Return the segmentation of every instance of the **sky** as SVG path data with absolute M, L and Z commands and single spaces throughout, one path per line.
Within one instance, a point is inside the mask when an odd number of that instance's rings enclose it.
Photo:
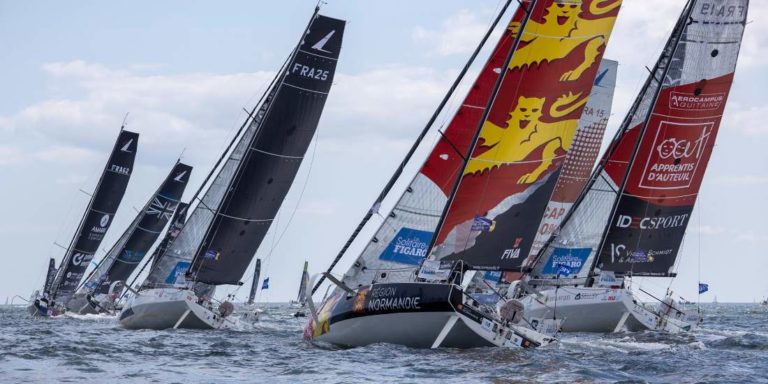
M 294 45 L 313 10 L 315 0 L 203 2 L 199 1 L 65 2 L 53 1 L 19 2 L 0 0 L 0 202 L 0 242 L 4 249 L 0 258 L 0 301 L 18 295 L 25 297 L 42 285 L 49 256 L 60 260 L 64 251 L 54 243 L 68 244 L 78 223 L 94 187 L 125 115 L 128 129 L 141 133 L 136 163 L 128 191 L 101 248 L 111 247 L 179 157 L 195 167 L 185 198 L 189 199 L 246 116 L 242 108 L 251 108 Z M 500 0 L 365 1 L 328 0 L 321 13 L 348 21 L 335 80 L 313 143 L 273 227 L 256 255 L 264 260 L 263 277 L 270 276 L 270 289 L 260 294 L 259 301 L 286 301 L 295 297 L 304 260 L 309 260 L 310 273 L 324 271 L 386 183 L 502 5 Z M 768 45 L 768 24 L 749 23 L 725 116 L 687 234 L 676 279 L 636 279 L 636 285 L 657 293 L 669 286 L 685 298 L 695 300 L 698 281 L 709 283 L 711 291 L 701 296 L 701 301 L 750 302 L 768 295 L 766 245 L 768 232 L 762 221 L 767 215 L 768 172 L 768 124 L 762 123 L 768 111 L 763 91 L 768 88 L 768 56 L 760 50 Z M 606 138 L 612 136 L 657 58 L 683 6 L 684 0 L 626 0 L 604 57 L 620 61 L 613 115 Z M 382 219 L 376 217 L 334 272 L 343 273 Z M 409 180 L 436 139 L 433 129 L 402 179 Z M 767 20 L 768 1 L 752 1 L 749 20 Z M 467 88 L 462 86 L 438 121 L 438 126 L 447 122 Z M 401 181 L 381 211 L 386 212 L 405 187 Z M 468 77 L 470 82 L 488 53 L 486 49 Z M 240 298 L 247 296 L 247 287 L 236 292 Z M 243 280 L 249 283 L 250 269 Z

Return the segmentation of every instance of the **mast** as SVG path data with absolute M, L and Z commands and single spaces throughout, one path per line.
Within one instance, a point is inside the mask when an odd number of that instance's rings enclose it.
M 261 269 L 261 259 L 257 258 L 251 287 L 247 304 L 251 305 L 254 303 L 258 287 Z
M 507 0 L 487 31 L 443 98 L 438 106 L 397 168 L 376 199 L 334 259 L 326 270 L 326 274 L 332 273 L 332 271 L 351 246 L 365 226 L 378 210 L 382 203 L 402 174 L 406 166 L 416 151 L 449 100 L 461 82 L 483 47 L 510 5 L 513 0 Z M 325 274 L 321 276 L 312 288 L 313 295 L 316 291 L 325 280 Z
M 472 154 L 479 140 L 482 128 L 488 118 L 491 109 L 500 90 L 507 72 L 507 68 L 519 46 L 523 33 L 531 15 L 531 10 L 536 4 L 538 0 L 532 0 L 528 8 L 525 8 L 525 2 L 520 2 L 519 4 L 524 13 L 524 17 L 514 42 L 513 47 L 509 52 L 502 67 L 502 72 L 495 82 L 492 93 L 485 107 L 481 118 L 477 126 L 468 151 L 463 157 L 461 172 L 454 182 L 446 204 L 443 208 L 438 224 L 428 247 L 427 254 L 431 254 L 437 241 L 437 237 L 441 230 L 456 194 L 463 178 L 462 175 L 468 164 Z

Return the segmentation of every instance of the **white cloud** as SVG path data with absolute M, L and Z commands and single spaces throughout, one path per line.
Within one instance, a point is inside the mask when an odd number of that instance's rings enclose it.
M 463 9 L 444 20 L 439 30 L 432 30 L 422 27 L 416 27 L 411 34 L 414 41 L 428 47 L 434 47 L 428 51 L 443 56 L 465 53 L 473 51 L 477 45 L 480 39 L 490 26 L 490 22 L 487 19 L 491 12 L 482 12 L 478 13 L 467 9 Z
M 72 81 L 75 88 L 85 92 L 40 101 L 9 116 L 0 116 L 0 127 L 11 130 L 18 137 L 31 138 L 34 143 L 49 141 L 56 147 L 28 149 L 42 160 L 64 157 L 74 161 L 73 157 L 84 156 L 90 151 L 101 153 L 113 141 L 125 112 L 130 112 L 127 128 L 141 132 L 140 154 L 151 163 L 167 165 L 168 153 L 176 154 L 188 147 L 187 157 L 210 159 L 216 157 L 245 117 L 242 107 L 251 108 L 273 75 L 269 72 L 244 73 L 227 75 L 209 74 L 156 75 L 109 68 L 103 65 L 78 61 L 45 64 L 42 69 L 56 81 Z M 340 139 L 339 147 L 358 146 L 364 139 L 377 138 L 376 145 L 402 140 L 412 140 L 423 126 L 455 75 L 452 71 L 442 72 L 425 68 L 403 67 L 385 67 L 358 74 L 338 74 L 324 113 L 321 139 Z

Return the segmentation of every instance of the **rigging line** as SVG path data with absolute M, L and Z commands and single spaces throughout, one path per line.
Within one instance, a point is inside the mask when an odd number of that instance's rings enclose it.
M 501 11 L 500 11 L 463 68 L 436 109 L 399 166 L 389 180 L 367 212 L 327 269 L 325 273 L 330 273 L 351 246 L 354 241 L 373 215 L 374 211 L 373 207 L 380 206 L 382 202 L 386 197 L 399 179 L 406 166 L 420 145 L 421 142 L 428 133 L 468 71 L 490 36 L 505 13 L 512 0 L 507 0 Z M 323 274 L 318 280 L 310 293 L 314 294 L 320 286 L 326 280 Z

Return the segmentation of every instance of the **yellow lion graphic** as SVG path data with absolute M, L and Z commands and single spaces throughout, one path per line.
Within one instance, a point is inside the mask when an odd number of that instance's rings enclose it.
M 485 122 L 479 136 L 484 139 L 483 145 L 492 148 L 470 160 L 463 174 L 468 174 L 493 168 L 506 164 L 523 161 L 528 155 L 539 147 L 545 144 L 540 165 L 532 172 L 524 175 L 518 179 L 518 184 L 530 184 L 536 181 L 547 168 L 552 164 L 558 148 L 563 148 L 566 152 L 570 148 L 578 123 L 578 119 L 565 120 L 554 123 L 547 123 L 540 121 L 547 98 L 536 98 L 520 96 L 515 108 L 509 115 L 506 128 L 500 127 L 489 121 Z M 555 118 L 565 116 L 579 108 L 587 102 L 589 96 L 581 98 L 581 93 L 574 95 L 569 93 L 557 99 L 550 108 L 549 115 Z
M 580 18 L 583 0 L 555 0 L 547 9 L 543 24 L 533 20 L 528 21 L 521 38 L 527 45 L 517 50 L 508 66 L 510 70 L 563 58 L 567 56 L 575 49 L 586 41 L 588 41 L 584 54 L 584 61 L 575 68 L 564 73 L 561 77 L 560 81 L 571 81 L 579 79 L 582 74 L 594 64 L 599 54 L 600 48 L 606 44 L 616 19 L 614 16 L 591 20 Z M 594 0 L 590 3 L 589 12 L 597 16 L 605 14 L 612 11 L 621 5 L 621 0 Z M 520 22 L 512 22 L 508 29 L 516 35 L 519 31 L 521 26 Z

